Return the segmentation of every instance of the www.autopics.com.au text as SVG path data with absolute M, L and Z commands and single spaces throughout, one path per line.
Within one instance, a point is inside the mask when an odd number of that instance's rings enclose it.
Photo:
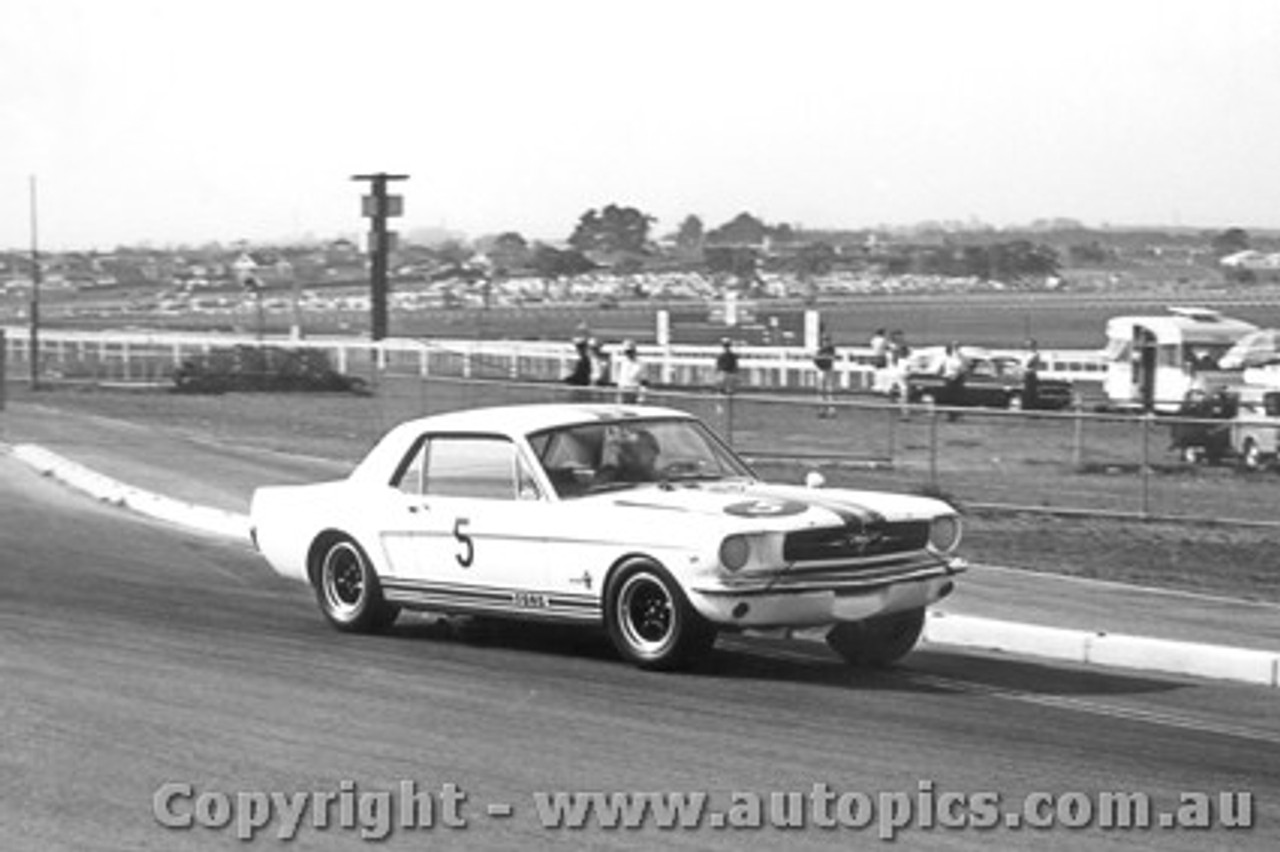
M 720 830 L 813 829 L 873 832 L 881 840 L 892 840 L 904 831 L 1001 830 L 1246 830 L 1254 827 L 1254 794 L 1246 791 L 1186 791 L 1159 796 L 1142 792 L 1102 791 L 1033 792 L 1015 797 L 992 791 L 941 791 L 933 781 L 921 780 L 913 791 L 841 791 L 821 782 L 804 791 L 662 792 L 536 791 L 523 808 L 510 801 L 475 802 L 469 792 L 453 782 L 430 787 L 405 779 L 393 789 L 361 789 L 354 780 L 342 780 L 334 790 L 305 792 L 201 790 L 189 782 L 169 782 L 156 789 L 151 801 L 155 821 L 166 829 L 228 831 L 243 841 L 270 830 L 278 840 L 291 840 L 304 831 L 350 831 L 365 841 L 382 841 L 396 832 L 465 830 L 479 820 L 504 821 L 528 813 L 545 830 Z

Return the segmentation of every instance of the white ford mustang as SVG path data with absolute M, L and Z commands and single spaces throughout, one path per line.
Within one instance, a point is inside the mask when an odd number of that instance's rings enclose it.
M 387 432 L 347 479 L 317 484 L 261 487 L 253 495 L 251 514 L 255 546 L 278 573 L 311 584 L 324 615 L 341 631 L 375 631 L 388 627 L 402 608 L 457 614 L 492 615 L 604 625 L 621 656 L 645 668 L 676 668 L 698 659 L 722 629 L 828 627 L 827 642 L 854 665 L 888 665 L 911 651 L 920 636 L 926 606 L 948 594 L 963 563 L 954 556 L 962 525 L 954 509 L 937 499 L 896 494 L 763 483 L 704 423 L 686 413 L 660 407 L 599 405 L 521 405 L 462 411 L 408 421 Z

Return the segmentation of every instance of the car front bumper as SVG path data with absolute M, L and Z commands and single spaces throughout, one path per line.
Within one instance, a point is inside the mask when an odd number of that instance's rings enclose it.
M 758 628 L 819 626 L 845 621 L 859 621 L 873 616 L 925 607 L 949 595 L 954 589 L 954 576 L 965 569 L 963 560 L 931 557 L 905 570 L 900 565 L 890 573 L 869 572 L 853 576 L 816 571 L 808 571 L 698 587 L 689 591 L 690 602 L 702 616 L 722 627 Z

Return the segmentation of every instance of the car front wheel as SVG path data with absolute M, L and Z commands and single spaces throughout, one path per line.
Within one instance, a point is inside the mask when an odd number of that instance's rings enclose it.
M 716 629 L 695 611 L 678 585 L 664 569 L 648 561 L 639 561 L 619 570 L 610 581 L 605 597 L 607 630 L 614 645 L 625 659 L 642 668 L 657 670 L 673 670 L 691 665 L 711 649 L 715 639 Z
M 925 609 L 921 607 L 885 615 L 878 616 L 856 622 L 843 622 L 831 628 L 826 637 L 827 644 L 850 665 L 861 668 L 889 666 L 907 655 L 916 645 L 923 629 L 925 618 Z
M 393 624 L 399 609 L 385 602 L 377 575 L 364 552 L 355 541 L 344 537 L 331 542 L 324 550 L 320 558 L 315 587 L 318 602 L 322 612 L 331 624 L 343 632 L 364 633 L 380 632 Z

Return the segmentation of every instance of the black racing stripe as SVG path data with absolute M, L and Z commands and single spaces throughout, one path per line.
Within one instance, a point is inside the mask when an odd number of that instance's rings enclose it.
M 850 526 L 856 524 L 864 528 L 871 526 L 884 525 L 888 521 L 884 515 L 864 505 L 832 497 L 828 498 L 821 495 L 810 495 L 805 498 L 813 505 L 828 510 L 839 516 L 845 525 Z
M 508 602 L 480 600 L 416 590 L 397 589 L 389 592 L 388 598 L 391 602 L 407 605 L 415 605 L 452 611 L 494 613 L 529 618 L 546 618 L 579 621 L 597 621 L 601 616 L 601 610 L 598 606 L 593 609 L 554 606 L 540 607 L 523 606 Z
M 394 580 L 382 580 L 382 585 L 389 591 L 398 591 L 427 594 L 464 600 L 489 601 L 497 603 L 509 603 L 514 595 L 534 595 L 546 598 L 551 606 L 569 609 L 599 609 L 599 599 L 591 595 L 577 595 L 501 587 L 491 587 L 457 584 Z

